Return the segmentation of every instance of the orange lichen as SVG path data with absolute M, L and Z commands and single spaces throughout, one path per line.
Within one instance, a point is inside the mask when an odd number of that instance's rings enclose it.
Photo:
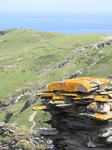
M 89 96 L 84 96 L 82 97 L 83 101 L 85 99 L 94 99 L 95 96 L 93 95 L 87 95 Z
M 78 98 L 73 98 L 73 100 L 78 101 L 78 100 L 82 100 L 80 97 Z
M 49 104 L 52 108 L 52 104 L 59 107 L 67 107 L 73 105 L 75 100 L 76 101 L 80 101 L 80 104 L 87 104 L 86 107 L 88 110 L 88 112 L 91 112 L 92 116 L 96 119 L 103 120 L 107 120 L 112 118 L 112 113 L 110 110 L 111 104 L 111 100 L 112 102 L 111 96 L 108 95 L 112 93 L 110 90 L 112 89 L 107 90 L 105 90 L 112 86 L 110 80 L 106 79 L 89 77 L 83 77 L 81 78 L 77 78 L 65 80 L 63 81 L 55 82 L 48 84 L 48 91 L 42 92 L 38 94 L 44 100 L 46 100 L 45 105 L 46 103 L 48 109 Z M 44 106 L 39 105 L 32 108 L 35 110 L 46 109 L 46 107 Z M 77 103 L 79 102 L 75 102 Z
M 95 97 L 95 101 L 108 102 L 109 102 L 109 99 L 108 98 L 104 98 L 104 97 L 98 95 L 98 96 Z
M 81 100 L 81 98 L 79 94 L 77 94 L 69 93 L 71 94 L 67 93 L 63 93 L 65 94 L 60 94 L 65 97 L 70 97 L 74 100 Z
M 50 100 L 49 103 L 54 104 L 64 104 L 65 103 L 64 100 L 57 100 L 53 101 L 55 100 Z
M 98 105 L 96 102 L 93 102 L 91 103 L 86 107 L 92 109 L 97 109 Z
M 37 95 L 41 96 L 45 97 L 43 96 L 47 97 L 51 97 L 55 95 L 54 93 L 45 92 L 41 92 Z
M 96 119 L 104 121 L 107 120 L 112 119 L 112 112 L 110 111 L 106 114 L 102 114 L 96 113 L 95 116 Z
M 100 89 L 107 85 L 111 84 L 109 80 L 108 79 L 96 78 L 88 77 L 84 77 L 82 78 L 78 78 L 66 80 L 58 82 L 53 82 L 55 83 L 48 84 L 48 90 L 51 91 L 61 91 L 76 92 L 90 92 L 92 90 L 92 86 L 95 85 L 99 85 L 99 87 Z
M 53 101 L 58 100 L 64 100 L 64 97 L 62 95 L 58 96 L 57 96 L 54 94 L 52 98 L 52 100 L 55 100 Z
M 83 92 L 88 92 L 92 89 L 91 85 L 87 83 L 88 82 L 80 79 L 73 79 L 71 80 L 67 80 L 59 82 L 55 82 L 48 85 L 48 90 L 51 91 L 61 91 L 76 92 L 80 91 Z
M 61 96 L 70 97 L 79 97 L 79 95 L 74 93 L 64 93 L 60 95 L 63 95 Z
M 39 110 L 47 109 L 46 108 L 46 106 L 41 105 L 37 105 L 32 108 L 32 109 L 36 111 Z

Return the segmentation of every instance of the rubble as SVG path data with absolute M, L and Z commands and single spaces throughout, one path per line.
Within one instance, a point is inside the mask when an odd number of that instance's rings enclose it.
M 38 149 L 39 150 L 41 149 L 52 150 L 53 147 L 52 140 L 51 140 L 48 138 L 47 140 L 42 136 L 39 135 L 39 131 L 37 130 L 32 130 L 31 133 L 29 129 L 23 129 L 25 130 L 18 128 L 18 125 L 14 124 L 5 124 L 4 122 L 0 122 L 0 150 L 21 150 L 19 149 L 23 150 L 25 149 L 32 150 L 30 149 L 36 150 Z
M 56 150 L 87 150 L 87 146 L 89 149 L 100 150 L 104 150 L 102 149 L 108 148 L 108 150 L 112 148 L 112 92 L 112 84 L 110 80 L 101 78 L 84 77 L 82 78 L 76 78 L 52 83 L 47 86 L 48 90 L 40 93 L 38 94 L 41 96 L 42 102 L 42 106 L 36 106 L 32 109 L 36 110 L 43 109 L 46 111 L 50 112 L 50 113 L 52 117 L 50 121 L 48 121 L 52 126 L 52 127 L 56 129 L 56 130 L 48 132 L 45 130 L 40 131 L 41 134 L 51 138 L 53 140 L 54 146 Z

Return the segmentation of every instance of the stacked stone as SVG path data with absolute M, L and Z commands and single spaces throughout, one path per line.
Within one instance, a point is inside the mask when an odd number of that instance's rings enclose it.
M 112 84 L 110 80 L 99 78 L 85 77 L 83 78 L 78 78 L 56 82 L 52 83 L 48 85 L 48 91 L 43 92 L 39 94 L 41 96 L 42 102 L 42 106 L 36 106 L 33 108 L 34 110 L 39 109 L 44 109 L 50 113 L 52 117 L 50 121 L 47 122 L 53 125 L 51 126 L 57 130 L 58 131 L 51 131 L 52 134 L 47 133 L 47 135 L 45 130 L 41 131 L 41 134 L 45 135 L 53 139 L 54 145 L 57 150 L 83 150 L 88 148 L 86 147 L 102 150 L 106 148 L 111 149 L 112 143 Z

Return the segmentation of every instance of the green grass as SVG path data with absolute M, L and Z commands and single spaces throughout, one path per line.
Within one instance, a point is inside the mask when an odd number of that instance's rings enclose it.
M 49 119 L 50 121 L 50 117 L 51 118 L 49 113 L 42 110 L 41 110 L 39 111 L 38 111 L 34 119 L 35 123 L 36 121 L 36 127 L 35 125 L 36 130 L 38 128 L 46 127 L 47 128 L 51 128 L 51 126 L 50 125 L 46 123 Z
M 8 111 L 8 113 L 13 113 L 13 114 L 10 120 L 9 119 L 9 123 L 16 123 L 21 126 L 25 126 L 30 127 L 31 126 L 31 122 L 28 121 L 29 117 L 33 112 L 30 106 L 27 110 L 26 110 L 21 113 L 20 112 L 24 105 L 26 101 L 27 100 L 32 96 L 30 95 L 25 95 L 25 96 L 21 98 L 21 100 L 10 107 L 5 111 L 2 113 L 0 113 L 0 121 L 4 121 L 5 119 L 5 117 Z
M 31 106 L 22 112 L 20 114 L 20 112 L 22 109 L 25 103 L 31 96 L 32 95 L 27 95 L 29 94 L 25 95 L 19 100 L 20 101 L 16 103 L 11 106 L 6 110 L 0 113 L 0 122 L 4 122 L 5 121 L 5 117 L 7 113 L 13 113 L 13 114 L 8 123 L 15 123 L 19 125 L 19 127 L 25 127 L 30 128 L 32 126 L 32 122 L 29 121 L 30 116 L 32 115 L 34 111 L 32 109 L 33 106 Z M 34 120 L 36 123 L 36 124 L 35 128 L 46 127 L 50 128 L 50 125 L 49 125 L 45 123 L 43 123 L 47 121 L 51 118 L 50 117 L 49 113 L 42 111 L 38 111 L 34 119 Z M 37 105 L 41 103 L 41 101 L 39 100 L 34 104 Z
M 94 34 L 71 35 L 52 33 L 48 33 L 30 30 L 18 29 L 14 29 L 12 30 L 7 30 L 4 35 L 0 35 L 0 66 L 4 66 L 5 68 L 4 69 L 0 69 L 0 92 L 0 99 L 1 99 L 13 93 L 19 88 L 19 89 L 25 87 L 26 87 L 30 82 L 37 83 L 32 85 L 33 86 L 33 85 L 38 87 L 39 85 L 39 81 L 43 79 L 42 78 L 38 79 L 38 73 L 45 69 L 46 68 L 64 60 L 64 59 L 73 54 L 72 50 L 78 47 L 80 47 L 93 43 L 99 43 L 97 42 L 102 41 L 110 35 Z M 66 76 L 75 71 L 75 69 L 79 68 L 81 67 L 73 67 L 71 66 L 75 64 L 70 63 L 68 67 L 69 71 L 63 68 L 54 70 L 54 73 L 51 73 L 51 76 L 57 71 L 56 76 L 58 75 L 59 77 L 54 76 L 52 81 L 57 79 L 57 80 L 63 77 L 63 74 L 67 74 Z M 11 69 L 6 68 L 10 65 L 13 68 Z M 80 61 L 83 63 L 83 55 Z M 93 61 L 91 57 L 89 60 L 91 59 L 91 63 Z M 49 75 L 45 74 L 45 77 Z M 51 81 L 48 78 L 48 82 Z M 62 72 L 61 75 L 60 76 L 60 72 Z
M 54 81 L 58 81 L 61 79 L 70 77 L 70 75 L 76 71 L 84 71 L 81 76 L 85 76 L 106 77 L 112 74 L 112 45 L 106 47 L 101 49 L 96 50 L 86 49 L 83 53 L 78 55 L 74 57 L 74 59 L 67 64 L 62 67 L 63 68 L 58 68 L 48 71 L 40 76 L 38 76 L 39 72 L 57 63 L 62 62 L 66 58 L 73 54 L 73 50 L 77 51 L 76 47 L 77 48 L 81 48 L 93 43 L 99 43 L 100 41 L 104 41 L 108 40 L 108 37 L 112 35 L 100 34 L 86 34 L 78 35 L 68 34 L 48 33 L 30 30 L 18 29 L 11 30 L 7 30 L 4 35 L 0 35 L 0 101 L 6 97 L 10 96 L 15 93 L 16 89 L 32 89 L 37 88 Z M 17 123 L 21 126 L 31 127 L 32 123 L 28 120 L 30 115 L 34 112 L 32 111 L 32 107 L 30 107 L 21 113 L 19 114 L 20 111 L 23 107 L 28 97 L 26 97 L 22 99 L 17 103 L 16 103 L 0 114 L 0 121 L 4 121 L 4 118 L 7 112 L 12 112 L 13 114 L 10 120 L 10 123 Z M 36 114 L 35 119 L 37 126 L 35 127 L 43 127 L 45 126 L 50 127 L 43 122 L 48 120 L 50 116 L 46 112 L 41 111 Z M 92 66 L 91 64 L 95 64 L 93 63 L 96 62 L 96 64 Z M 7 68 L 11 65 L 11 69 Z M 40 100 L 36 102 L 40 104 Z

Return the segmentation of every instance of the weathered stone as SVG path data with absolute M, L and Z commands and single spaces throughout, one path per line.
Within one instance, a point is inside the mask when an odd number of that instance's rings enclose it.
M 15 133 L 15 130 L 11 128 L 9 130 L 10 133 Z
M 57 135 L 59 132 L 57 130 L 53 130 L 43 129 L 39 129 L 39 133 L 42 135 Z
M 90 111 L 101 113 L 106 113 L 110 111 L 110 105 L 107 103 L 95 102 L 90 103 L 87 107 Z
M 53 140 L 54 146 L 56 150 L 75 150 L 73 149 L 86 150 L 88 146 L 90 149 L 94 148 L 94 150 L 104 150 L 106 146 L 107 147 L 110 146 L 111 140 L 112 130 L 111 125 L 112 127 L 112 117 L 111 104 L 112 100 L 110 95 L 108 94 L 111 94 L 111 81 L 106 79 L 101 79 L 88 77 L 86 78 L 78 78 L 52 83 L 48 85 L 48 91 L 43 92 L 39 94 L 41 96 L 42 100 L 42 104 L 46 106 L 45 110 L 50 112 L 52 118 L 49 122 L 52 126 L 52 127 L 56 129 L 56 133 L 55 134 L 53 130 L 50 135 L 50 131 L 46 129 L 40 131 L 39 133 L 47 137 L 49 137 Z M 102 44 L 98 46 L 100 47 L 105 46 L 101 43 Z M 112 149 L 108 148 L 108 150 Z
M 24 132 L 20 132 L 20 128 L 18 133 L 17 129 L 18 130 L 18 128 L 16 128 L 13 124 L 9 126 L 9 125 L 4 123 L 0 123 L 0 145 L 0 150 L 23 150 L 27 148 L 23 146 L 25 145 L 21 144 L 22 143 L 27 143 L 32 145 L 32 149 L 35 150 L 37 150 L 37 147 L 43 145 L 46 147 L 46 150 L 49 146 L 49 150 L 52 150 L 53 145 L 52 141 L 47 139 L 47 141 L 44 137 L 40 137 L 38 131 L 36 130 L 34 130 L 33 134 L 32 131 L 30 135 L 29 133 L 29 139 L 28 138 L 26 139 Z M 16 135 L 16 140 L 15 137 L 15 133 Z M 29 132 L 30 134 L 30 131 L 28 131 Z M 2 139 L 3 137 L 3 140 L 1 140 Z
M 109 136 L 106 141 L 108 145 L 109 144 L 112 144 L 112 136 Z
M 7 112 L 6 116 L 5 117 L 5 121 L 3 122 L 7 123 L 8 123 L 8 122 L 12 116 L 14 114 L 11 112 Z
M 24 134 L 24 132 L 22 132 L 18 134 L 20 135 L 18 136 L 23 136 Z

